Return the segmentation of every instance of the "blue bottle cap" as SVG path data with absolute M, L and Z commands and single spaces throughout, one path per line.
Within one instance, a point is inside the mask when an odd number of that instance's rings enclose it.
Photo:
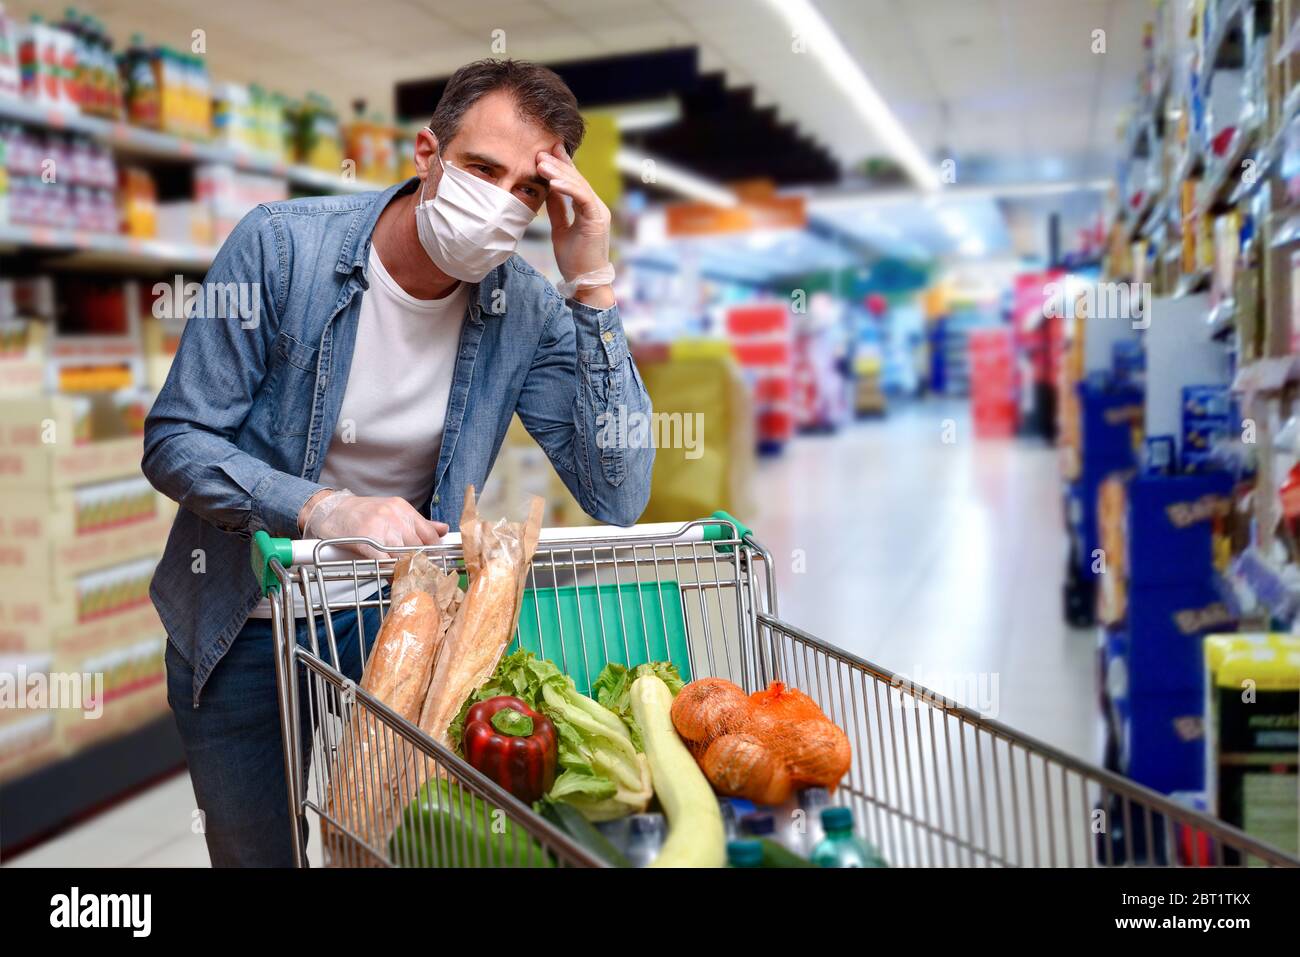
M 728 862 L 734 867 L 751 867 L 760 865 L 763 859 L 763 847 L 757 840 L 736 840 L 728 842 L 727 847 Z

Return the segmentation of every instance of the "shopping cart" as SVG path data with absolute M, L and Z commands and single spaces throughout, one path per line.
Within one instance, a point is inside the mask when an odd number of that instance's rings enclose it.
M 585 693 L 605 663 L 671 659 L 686 678 L 726 677 L 752 692 L 777 679 L 807 692 L 851 739 L 854 763 L 832 799 L 852 808 L 858 830 L 894 866 L 1300 865 L 1300 859 L 1130 781 L 1088 764 L 837 648 L 779 619 L 771 557 L 744 525 L 722 512 L 712 518 L 677 524 L 543 530 L 529 575 L 514 642 L 556 663 Z M 257 533 L 252 564 L 273 607 L 277 673 L 295 858 L 304 867 L 308 861 L 307 821 L 315 817 L 324 863 L 345 866 L 599 866 L 603 860 L 341 674 L 334 621 L 342 611 L 357 611 L 362 647 L 368 652 L 377 631 L 361 615 L 384 616 L 395 560 L 358 559 L 341 547 L 369 540 L 291 541 Z M 461 557 L 458 534 L 424 552 L 445 570 L 457 570 Z M 290 595 L 306 613 L 296 619 Z

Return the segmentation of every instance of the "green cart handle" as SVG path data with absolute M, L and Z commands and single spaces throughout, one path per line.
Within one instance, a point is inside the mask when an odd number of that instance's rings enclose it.
M 292 539 L 288 538 L 273 538 L 266 531 L 258 530 L 252 537 L 250 555 L 252 569 L 264 598 L 274 591 L 279 592 L 280 582 L 271 567 L 272 558 L 278 560 L 282 567 L 289 568 L 293 563 Z
M 735 526 L 738 537 L 743 541 L 751 536 L 752 529 L 724 510 L 716 510 L 711 517 L 718 520 L 728 522 Z M 704 525 L 703 533 L 705 541 L 717 541 L 728 537 L 724 526 L 719 524 Z M 717 545 L 717 550 L 725 552 L 730 552 L 734 546 L 728 545 Z

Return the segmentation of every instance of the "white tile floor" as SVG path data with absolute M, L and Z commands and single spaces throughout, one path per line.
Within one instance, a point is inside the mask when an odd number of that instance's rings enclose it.
M 1060 486 L 1054 450 L 1036 443 L 1015 440 L 977 441 L 970 434 L 965 405 L 929 402 L 894 410 L 885 421 L 859 424 L 836 436 L 799 438 L 782 457 L 762 463 L 756 486 L 759 510 L 750 523 L 775 558 L 782 618 L 892 670 L 983 709 L 1013 727 L 1093 762 L 1099 753 L 1093 634 L 1068 630 L 1061 619 L 1061 581 L 1066 546 L 1060 513 Z M 187 775 L 180 775 L 7 863 L 14 865 L 205 866 L 208 860 L 201 836 L 192 832 L 193 797 Z M 944 443 L 944 419 L 956 420 L 956 442 Z M 983 684 L 951 684 L 952 677 L 981 676 Z M 982 689 L 974 700 L 960 688 Z

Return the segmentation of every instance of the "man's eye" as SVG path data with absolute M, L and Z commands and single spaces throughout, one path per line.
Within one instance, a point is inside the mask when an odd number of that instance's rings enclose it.
M 530 198 L 536 198 L 539 194 L 533 187 L 519 187 L 519 191 Z
M 470 167 L 476 171 L 480 172 L 486 176 L 490 176 L 492 171 L 489 167 L 481 164 L 476 164 Z

